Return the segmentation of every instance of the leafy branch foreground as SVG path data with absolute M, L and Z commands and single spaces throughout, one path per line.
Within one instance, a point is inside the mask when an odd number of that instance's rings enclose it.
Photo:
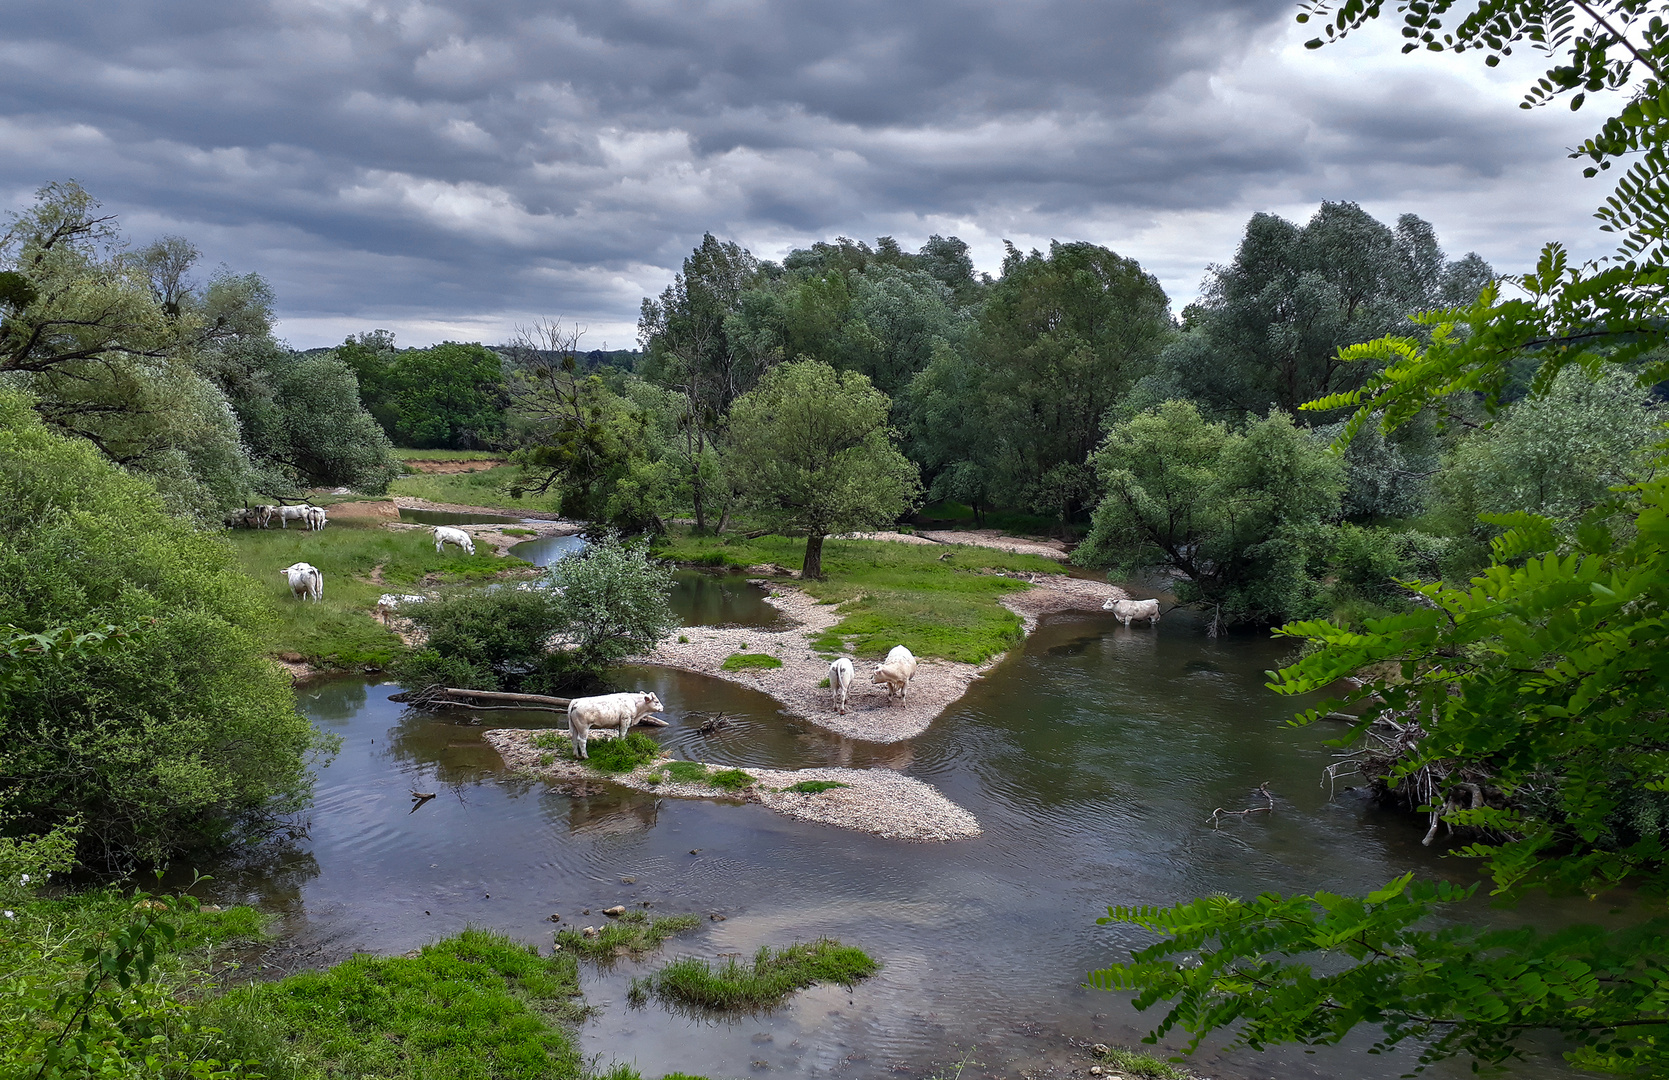
M 714 1010 L 764 1010 L 774 1007 L 794 991 L 827 981 L 849 987 L 879 970 L 880 965 L 860 949 L 822 937 L 811 944 L 796 943 L 778 951 L 762 945 L 749 968 L 732 957 L 716 969 L 708 961 L 694 957 L 679 958 L 646 978 L 633 978 L 628 1000 L 641 1006 L 651 994 L 669 1003 Z

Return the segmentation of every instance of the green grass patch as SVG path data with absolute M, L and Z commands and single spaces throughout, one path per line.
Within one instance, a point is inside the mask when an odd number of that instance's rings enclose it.
M 893 542 L 829 539 L 822 550 L 826 580 L 803 583 L 807 593 L 820 600 L 839 604 L 843 620 L 811 643 L 826 655 L 850 650 L 863 657 L 883 657 L 894 645 L 903 644 L 918 656 L 979 663 L 1010 648 L 1024 632 L 1021 619 L 998 604 L 1002 595 L 1030 587 L 1015 578 L 995 576 L 994 571 L 1057 575 L 1065 573 L 1057 560 L 966 545 L 916 545 Z M 803 554 L 803 539 L 774 536 L 757 538 L 693 536 L 680 529 L 662 541 L 661 556 L 684 562 L 739 567 L 768 562 L 798 567 Z M 949 550 L 955 559 L 939 560 Z
M 461 461 L 504 460 L 505 454 L 501 452 L 478 450 L 423 449 L 396 448 L 396 456 L 402 461 Z
M 404 648 L 398 636 L 371 617 L 379 595 L 391 592 L 417 592 L 430 574 L 443 583 L 483 580 L 505 569 L 526 565 L 521 560 L 496 556 L 484 544 L 473 557 L 450 547 L 438 554 L 427 531 L 385 529 L 373 523 L 333 522 L 324 531 L 312 532 L 301 529 L 233 530 L 226 533 L 244 568 L 271 597 L 277 615 L 268 633 L 268 651 L 273 654 L 294 653 L 313 663 L 336 667 L 385 666 Z M 318 567 L 324 573 L 324 600 L 319 603 L 294 599 L 280 570 L 300 560 Z M 373 574 L 381 574 L 382 582 L 371 581 Z
M 726 658 L 721 665 L 723 671 L 737 671 L 751 669 L 771 669 L 783 667 L 781 660 L 767 654 L 753 653 L 735 653 Z
M 1015 535 L 1028 536 L 1049 536 L 1057 528 L 1058 520 L 1052 517 L 1009 511 L 987 511 L 982 515 L 977 527 L 995 529 Z M 972 509 L 968 505 L 948 500 L 925 505 L 916 517 L 934 528 L 976 527 Z
M 792 992 L 825 981 L 849 987 L 877 971 L 880 965 L 861 950 L 826 938 L 807 944 L 799 942 L 779 951 L 762 946 L 749 967 L 731 958 L 717 967 L 702 959 L 691 957 L 678 959 L 645 978 L 633 978 L 629 993 L 630 1000 L 639 1005 L 652 995 L 671 1003 L 712 1010 L 762 1010 L 778 1005 Z
M 575 1037 L 562 1022 L 584 1014 L 572 1001 L 580 994 L 576 957 L 562 952 L 548 958 L 502 935 L 467 929 L 460 935 L 426 946 L 415 957 L 357 957 L 326 970 L 295 975 L 274 983 L 259 983 L 225 994 L 215 1012 L 230 1044 L 249 1046 L 274 1080 L 341 1078 L 409 1080 L 579 1080 L 585 1070 Z
M 623 956 L 639 957 L 660 947 L 667 937 L 693 928 L 699 924 L 699 916 L 688 914 L 650 918 L 645 911 L 629 910 L 617 919 L 610 920 L 598 928 L 598 936 L 589 939 L 577 930 L 564 929 L 557 932 L 555 938 L 557 945 L 581 958 L 601 964 L 608 964 Z
M 510 526 L 506 526 L 499 531 L 508 536 L 525 537 L 531 537 L 539 535 L 536 530 Z
M 612 738 L 588 743 L 586 765 L 600 772 L 616 774 L 630 772 L 657 759 L 661 753 L 659 745 L 652 737 L 640 732 L 632 731 L 624 739 Z
M 745 789 L 755 783 L 754 778 L 745 771 L 733 768 L 714 772 L 705 778 L 705 782 L 710 785 L 731 792 L 737 792 Z
M 816 794 L 838 788 L 846 788 L 851 786 L 843 782 L 823 780 L 804 780 L 782 790 L 789 792 L 807 794 Z
M 1109 1071 L 1128 1076 L 1140 1077 L 1144 1080 L 1193 1080 L 1193 1075 L 1149 1053 L 1113 1046 L 1107 1048 L 1107 1053 L 1095 1055 L 1100 1061 L 1111 1067 Z
M 683 760 L 674 760 L 668 762 L 665 769 L 667 775 L 672 781 L 685 783 L 702 782 L 708 777 L 708 766 L 703 763 Z
M 428 473 L 410 474 L 396 479 L 390 486 L 390 493 L 446 503 L 520 511 L 558 512 L 560 508 L 560 498 L 528 494 L 520 499 L 511 498 L 508 487 L 520 471 L 516 466 L 502 465 L 472 473 Z

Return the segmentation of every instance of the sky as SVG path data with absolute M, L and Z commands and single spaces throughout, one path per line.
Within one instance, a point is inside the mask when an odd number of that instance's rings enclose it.
M 1249 215 L 1263 210 L 1304 221 L 1323 200 L 1353 200 L 1389 223 L 1407 211 L 1431 220 L 1451 258 L 1476 250 L 1503 273 L 1528 269 L 1542 243 L 1558 239 L 1586 258 L 1609 250 L 1590 215 L 1607 191 L 1565 155 L 1603 119 L 1599 108 L 1520 110 L 1521 92 L 1545 66 L 1527 49 L 1491 72 L 1477 55 L 1400 55 L 1394 25 L 1312 52 L 1291 0 L 1167 3 L 1162 0 L 855 0 L 794 3 L 747 0 L 448 0 L 402 3 L 374 0 L 0 0 L 0 208 L 22 209 L 45 182 L 74 178 L 116 216 L 135 247 L 174 233 L 201 249 L 200 280 L 220 266 L 263 275 L 276 291 L 280 335 L 299 349 L 340 343 L 347 334 L 383 327 L 411 347 L 448 339 L 500 342 L 539 318 L 584 326 L 584 348 L 634 348 L 640 300 L 661 291 L 705 231 L 773 260 L 819 239 L 894 237 L 911 251 L 933 234 L 962 237 L 981 271 L 998 273 L 1006 240 L 1026 250 L 1056 239 L 1103 243 L 1156 273 L 1177 309 L 1194 297 L 1210 264 L 1229 262 Z

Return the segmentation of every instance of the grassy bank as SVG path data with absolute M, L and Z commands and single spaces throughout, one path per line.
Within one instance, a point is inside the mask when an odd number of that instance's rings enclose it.
M 979 663 L 1010 648 L 1022 633 L 1022 620 L 999 604 L 1002 595 L 1030 587 L 1022 581 L 995 575 L 995 571 L 1059 575 L 1064 569 L 1053 559 L 964 545 L 919 545 L 893 542 L 829 539 L 822 550 L 825 580 L 802 583 L 807 593 L 820 600 L 841 604 L 842 621 L 812 643 L 824 653 L 846 649 L 864 657 L 883 656 L 893 645 L 904 644 L 916 655 Z M 769 563 L 798 568 L 803 557 L 804 539 L 770 536 L 757 538 L 694 536 L 680 529 L 664 539 L 660 555 L 682 562 L 737 567 Z
M 524 563 L 496 556 L 484 544 L 473 557 L 451 546 L 436 554 L 431 536 L 424 530 L 389 530 L 370 522 L 342 521 L 316 533 L 300 529 L 236 530 L 227 533 L 246 571 L 271 593 L 278 616 L 270 637 L 269 651 L 275 655 L 292 654 L 317 665 L 342 667 L 385 666 L 403 646 L 399 638 L 371 616 L 382 593 L 415 592 L 429 583 L 439 584 L 477 580 Z M 280 569 L 302 560 L 319 568 L 324 574 L 324 599 L 320 604 L 293 599 Z
M 714 1010 L 754 1010 L 772 1008 L 793 992 L 821 982 L 837 983 L 849 987 L 875 973 L 880 965 L 861 950 L 826 938 L 809 944 L 797 943 L 779 951 L 762 946 L 751 965 L 739 964 L 734 957 L 716 967 L 701 958 L 687 957 L 674 961 L 644 979 L 633 978 L 629 993 L 633 1003 L 642 1003 L 650 994 L 672 1003 Z
M 398 448 L 395 453 L 401 461 L 468 461 L 503 460 L 505 456 L 504 452 L 498 451 L 476 450 L 424 449 Z
M 508 484 L 519 471 L 515 466 L 503 465 L 474 472 L 409 474 L 396 479 L 390 486 L 391 494 L 427 499 L 431 501 L 514 511 L 559 512 L 561 500 L 548 496 L 527 495 L 520 499 L 512 499 L 508 493 Z

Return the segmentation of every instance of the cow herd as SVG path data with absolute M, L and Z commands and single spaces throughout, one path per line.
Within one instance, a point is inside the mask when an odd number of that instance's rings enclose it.
M 282 529 L 286 529 L 289 522 L 296 521 L 309 531 L 320 531 L 326 526 L 327 516 L 324 508 L 308 504 L 275 506 L 269 505 L 247 506 L 228 515 L 225 522 L 230 527 L 267 529 L 275 519 Z
M 250 528 L 266 528 L 269 521 L 275 518 L 282 523 L 287 520 L 303 520 L 311 531 L 323 530 L 326 518 L 324 508 L 310 506 L 245 508 L 231 516 Z M 298 600 L 322 601 L 323 573 L 307 562 L 298 562 L 278 571 L 287 578 L 293 597 Z M 436 551 L 440 553 L 448 542 L 454 544 L 471 555 L 475 554 L 473 541 L 468 533 L 456 528 L 440 526 L 433 528 Z M 378 615 L 386 622 L 390 611 L 400 601 L 421 601 L 421 596 L 394 597 L 384 596 L 378 607 Z

